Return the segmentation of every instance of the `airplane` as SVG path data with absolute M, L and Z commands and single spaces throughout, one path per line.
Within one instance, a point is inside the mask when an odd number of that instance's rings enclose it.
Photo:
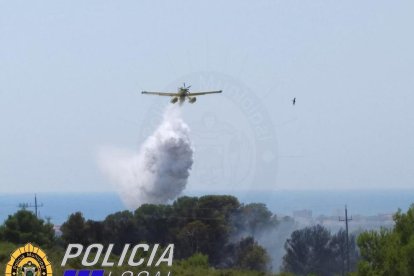
M 222 93 L 222 90 L 213 91 L 201 92 L 197 92 L 193 93 L 189 92 L 189 90 L 191 86 L 186 86 L 184 82 L 183 87 L 179 87 L 177 92 L 173 93 L 167 92 L 154 92 L 142 91 L 142 94 L 156 95 L 161 96 L 167 96 L 172 97 L 170 101 L 170 102 L 174 104 L 178 102 L 181 104 L 187 99 L 189 103 L 193 103 L 196 102 L 196 96 L 204 95 L 209 94 Z

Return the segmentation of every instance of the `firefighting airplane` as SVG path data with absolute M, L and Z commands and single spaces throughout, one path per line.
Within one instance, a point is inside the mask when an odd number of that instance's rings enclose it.
M 167 96 L 172 97 L 170 101 L 172 104 L 179 102 L 179 104 L 181 104 L 187 99 L 189 103 L 193 103 L 196 102 L 196 96 L 204 95 L 209 94 L 222 93 L 222 90 L 215 91 L 201 92 L 190 93 L 189 90 L 191 86 L 186 86 L 184 82 L 183 88 L 182 86 L 178 88 L 178 92 L 174 93 L 164 92 L 154 92 L 142 91 L 142 94 L 156 95 L 161 96 Z

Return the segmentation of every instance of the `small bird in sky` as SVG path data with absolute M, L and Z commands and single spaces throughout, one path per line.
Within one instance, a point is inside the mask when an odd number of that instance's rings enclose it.
M 296 97 L 294 97 L 292 101 L 292 104 L 295 105 L 296 103 Z

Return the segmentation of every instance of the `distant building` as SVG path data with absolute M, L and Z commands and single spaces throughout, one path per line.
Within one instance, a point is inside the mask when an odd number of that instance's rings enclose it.
M 312 219 L 312 211 L 307 209 L 302 209 L 304 210 L 299 210 L 293 211 L 293 217 L 295 218 L 299 218 Z
M 60 228 L 61 228 L 61 225 L 53 225 L 54 233 L 55 231 L 55 236 L 58 237 L 62 236 L 62 232 Z
M 379 221 L 393 221 L 393 214 L 380 214 L 382 213 L 378 214 L 378 216 L 377 216 Z

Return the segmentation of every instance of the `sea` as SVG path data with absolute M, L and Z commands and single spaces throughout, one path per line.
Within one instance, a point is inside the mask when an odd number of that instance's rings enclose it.
M 310 210 L 313 216 L 325 215 L 329 216 L 341 214 L 346 204 L 349 215 L 371 216 L 396 213 L 399 209 L 406 211 L 414 201 L 414 189 L 396 190 L 311 190 L 307 191 L 301 190 L 259 191 L 238 192 L 232 191 L 228 193 L 223 192 L 215 193 L 197 191 L 184 194 L 191 196 L 201 196 L 209 194 L 225 194 L 236 196 L 242 204 L 257 203 L 264 203 L 270 211 L 280 216 L 291 216 L 295 211 Z M 60 225 L 66 221 L 69 215 L 78 211 L 82 213 L 86 219 L 97 220 L 103 220 L 107 215 L 127 209 L 116 192 L 106 192 L 104 193 L 40 193 L 36 194 L 38 206 L 37 211 L 40 218 L 47 220 L 56 225 Z M 0 223 L 23 207 L 29 210 L 35 211 L 35 194 L 0 194 Z

